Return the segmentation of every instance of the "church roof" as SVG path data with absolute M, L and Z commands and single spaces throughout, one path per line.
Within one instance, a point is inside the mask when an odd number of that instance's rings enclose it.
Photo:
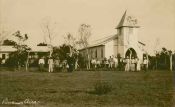
M 99 46 L 103 46 L 108 42 L 112 41 L 112 40 L 117 38 L 117 34 L 109 36 L 93 41 L 91 42 L 93 43 L 89 43 L 91 44 L 87 47 L 89 48 L 98 47 Z M 78 50 L 83 50 L 84 48 L 80 49 Z
M 127 12 L 126 10 L 122 17 L 117 27 L 115 28 L 118 29 L 122 27 L 139 27 L 137 22 L 138 22 L 136 18 L 132 16 L 127 14 Z
M 106 43 L 111 41 L 117 38 L 117 34 L 109 36 L 93 41 L 93 43 L 88 47 L 100 46 L 101 45 L 105 45 Z

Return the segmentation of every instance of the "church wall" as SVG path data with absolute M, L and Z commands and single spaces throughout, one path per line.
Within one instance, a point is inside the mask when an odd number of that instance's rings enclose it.
M 119 53 L 121 57 L 124 57 L 124 46 L 120 45 L 119 47 L 118 45 L 118 55 Z
M 113 55 L 114 55 L 114 41 L 109 41 L 111 42 L 107 42 L 105 45 L 105 57 L 108 58 Z
M 89 53 L 89 55 L 90 59 L 95 58 L 99 60 L 102 60 L 105 56 L 105 46 L 101 46 L 103 45 L 100 46 L 92 47 L 88 49 Z M 85 54 L 86 56 L 86 50 L 80 50 L 80 54 L 81 52 L 83 56 L 86 57 Z
M 98 60 L 102 60 L 104 57 L 104 53 L 105 49 L 104 51 L 104 46 L 100 46 L 96 47 L 90 48 L 90 52 L 91 60 L 93 58 L 97 58 Z
M 124 29 L 124 55 L 129 48 L 133 48 L 136 52 L 138 57 L 140 58 L 138 59 L 142 59 L 143 57 L 143 53 L 141 49 L 139 48 L 138 37 L 138 28 L 135 28 L 126 27 L 122 28 Z

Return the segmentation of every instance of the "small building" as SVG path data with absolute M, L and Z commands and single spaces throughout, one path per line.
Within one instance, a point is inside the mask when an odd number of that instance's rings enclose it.
M 15 47 L 14 49 L 13 46 L 0 46 L 0 58 L 3 59 L 8 59 L 9 57 L 9 53 L 16 51 Z
M 109 58 L 111 56 L 115 56 L 119 55 L 124 58 L 127 56 L 132 57 L 138 57 L 139 59 L 143 59 L 144 50 L 145 44 L 139 41 L 138 38 L 138 31 L 140 27 L 138 24 L 137 19 L 131 16 L 127 15 L 127 14 L 126 10 L 120 21 L 118 25 L 115 29 L 117 29 L 117 34 L 112 35 L 95 41 L 87 47 L 89 54 L 90 59 L 95 58 L 96 58 L 99 60 L 101 60 L 105 58 Z M 79 50 L 82 55 L 85 55 L 86 48 L 85 50 L 84 48 Z
M 39 54 L 44 54 L 48 53 L 50 49 L 46 46 L 33 46 L 31 49 L 30 53 L 30 57 L 33 58 L 38 58 Z M 1 47 L 0 45 L 0 57 L 1 59 L 5 59 L 5 60 L 9 58 L 10 53 L 17 51 L 15 50 L 17 49 L 12 46 L 6 46 L 2 45 Z

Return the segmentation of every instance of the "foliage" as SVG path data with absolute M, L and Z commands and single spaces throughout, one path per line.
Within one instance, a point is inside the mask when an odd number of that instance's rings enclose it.
M 56 29 L 56 25 L 55 21 L 54 23 L 49 20 L 45 20 L 41 25 L 42 30 L 44 35 L 44 41 L 47 45 L 50 49 L 51 48 L 49 53 L 49 57 L 53 56 L 52 55 L 53 49 L 53 41 L 56 36 L 57 36 L 56 31 L 57 31 Z
M 58 58 L 62 61 L 66 59 L 67 55 L 67 53 L 70 53 L 69 46 L 65 44 L 62 45 L 58 47 L 54 47 L 53 50 L 52 56 L 55 58 Z
M 14 46 L 16 45 L 16 42 L 12 40 L 7 39 L 3 41 L 3 45 L 7 45 Z
M 47 44 L 43 42 L 38 44 L 36 45 L 38 46 L 47 46 Z
M 68 53 L 70 53 L 70 46 L 73 50 L 77 50 L 75 49 L 71 46 L 64 44 L 58 47 L 53 47 L 53 51 L 52 55 L 54 58 L 58 58 L 62 61 L 66 59 Z M 77 54 L 73 53 L 73 57 L 76 57 L 76 55 Z
M 18 49 L 14 52 L 12 53 L 11 53 L 9 58 L 7 62 L 9 62 L 6 64 L 14 65 L 18 65 L 18 67 L 24 66 L 27 61 L 28 55 L 28 53 L 31 49 L 25 44 L 24 43 L 28 38 L 27 34 L 24 34 L 24 36 L 19 32 L 21 31 L 18 31 L 13 34 L 17 39 L 18 40 L 17 42 L 13 41 L 14 45 L 14 48 Z
M 163 47 L 161 51 L 157 52 L 156 51 L 156 56 L 148 56 L 149 60 L 149 68 L 152 69 L 170 69 L 170 56 L 172 53 L 172 51 L 171 50 L 167 50 L 167 49 Z
M 112 91 L 112 85 L 107 82 L 97 82 L 94 86 L 94 94 L 101 95 L 106 94 Z
M 79 37 L 80 35 L 79 39 L 79 43 L 82 47 L 83 45 L 83 48 L 87 48 L 87 47 L 89 44 L 89 39 L 91 35 L 91 26 L 87 24 L 81 24 L 79 30 Z
M 80 45 L 78 46 L 84 48 L 86 52 L 85 53 L 85 57 L 86 61 L 85 61 L 87 69 L 90 69 L 90 60 L 88 47 L 89 43 L 89 39 L 91 35 L 91 26 L 87 24 L 81 24 L 79 30 L 79 39 L 77 43 L 78 44 Z
M 167 48 L 162 48 L 162 50 L 156 54 L 156 58 L 157 62 L 158 66 L 157 64 L 158 68 L 159 69 L 169 69 L 170 63 L 170 55 L 172 52 L 171 51 L 166 49 Z

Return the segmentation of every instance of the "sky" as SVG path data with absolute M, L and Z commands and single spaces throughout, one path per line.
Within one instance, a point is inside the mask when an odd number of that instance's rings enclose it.
M 91 41 L 115 34 L 117 33 L 116 27 L 125 11 L 125 10 L 134 16 L 138 19 L 138 24 L 141 26 L 139 32 L 139 41 L 140 41 L 146 44 L 146 48 L 151 54 L 156 49 L 161 47 L 165 47 L 168 49 L 175 50 L 175 0 L 0 0 L 0 27 L 12 33 L 18 30 L 20 30 L 23 34 L 27 33 L 29 37 L 28 44 L 32 46 L 36 45 L 39 43 L 44 41 L 44 35 L 42 29 L 43 24 L 46 20 L 54 24 L 54 32 L 55 36 L 53 42 L 56 45 L 61 45 L 64 41 L 63 35 L 64 37 L 69 31 L 75 38 L 78 34 L 78 29 L 80 25 L 84 23 L 91 25 L 92 29 L 92 34 L 90 39 Z

